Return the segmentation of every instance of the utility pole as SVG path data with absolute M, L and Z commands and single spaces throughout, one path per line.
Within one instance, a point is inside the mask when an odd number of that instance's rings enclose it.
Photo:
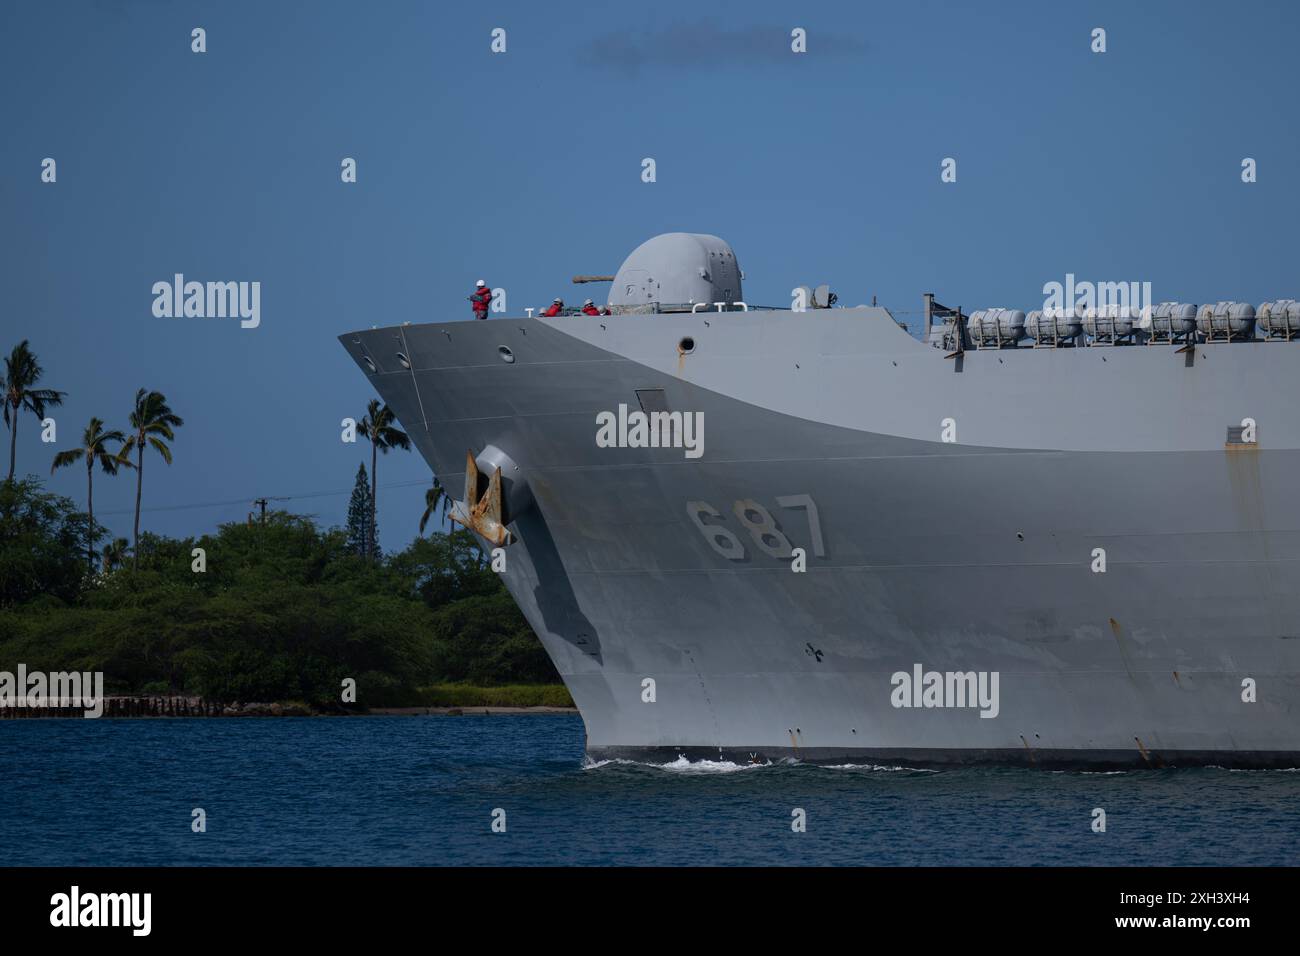
M 285 501 L 290 500 L 290 496 L 271 496 L 269 497 L 263 497 L 255 499 L 251 503 L 260 508 L 260 524 L 264 526 L 265 522 L 267 504 L 271 501 Z

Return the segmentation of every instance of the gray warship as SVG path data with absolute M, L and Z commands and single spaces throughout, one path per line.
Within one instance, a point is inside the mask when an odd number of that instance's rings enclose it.
M 452 516 L 504 559 L 503 580 L 553 660 L 583 717 L 590 757 L 938 765 L 970 762 L 1112 767 L 1300 765 L 1300 417 L 1300 312 L 1290 299 L 1253 306 L 1164 304 L 1144 311 L 961 311 L 924 296 L 911 332 L 884 306 L 835 307 L 823 286 L 789 308 L 760 308 L 744 302 L 741 271 L 730 245 L 713 236 L 673 233 L 644 242 L 613 276 L 605 314 L 403 324 L 338 337 L 456 501 Z

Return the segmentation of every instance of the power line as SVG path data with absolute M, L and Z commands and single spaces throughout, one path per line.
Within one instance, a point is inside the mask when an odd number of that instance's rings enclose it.
M 245 505 L 265 497 L 271 500 L 287 500 L 349 495 L 353 489 L 349 488 L 344 490 L 319 491 L 279 496 L 248 496 L 227 500 L 195 503 L 142 507 L 141 512 L 154 512 L 177 511 L 238 505 Z M 378 485 L 380 489 L 387 489 L 425 485 L 430 482 L 426 480 L 415 480 Z M 97 511 L 97 515 L 113 515 L 134 514 L 134 508 Z

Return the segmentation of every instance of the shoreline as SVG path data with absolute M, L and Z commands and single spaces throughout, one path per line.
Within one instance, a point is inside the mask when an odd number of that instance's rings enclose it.
M 381 707 L 370 708 L 367 714 L 386 716 L 461 716 L 484 715 L 536 714 L 578 714 L 577 707 L 533 706 L 486 706 L 482 705 L 454 706 L 443 706 Z
M 451 716 L 542 714 L 578 714 L 576 707 L 542 705 L 526 706 L 516 705 L 452 704 L 367 707 L 354 709 L 320 710 L 300 702 L 238 702 L 227 704 L 212 702 L 196 697 L 174 696 L 107 697 L 102 700 L 102 713 L 97 717 L 88 717 L 84 707 L 0 706 L 0 720 L 47 719 L 168 719 L 272 717 Z
M 250 711 L 237 713 L 187 714 L 103 714 L 98 718 L 88 718 L 83 712 L 61 708 L 0 708 L 0 719 L 12 720 L 93 719 L 127 719 L 134 720 L 274 718 L 285 717 L 308 718 L 354 718 L 400 716 L 467 716 L 550 715 L 579 714 L 577 708 L 539 706 L 535 707 L 494 707 L 473 706 L 469 707 L 413 707 L 373 708 L 363 711 L 335 713 L 316 711 L 276 713 Z

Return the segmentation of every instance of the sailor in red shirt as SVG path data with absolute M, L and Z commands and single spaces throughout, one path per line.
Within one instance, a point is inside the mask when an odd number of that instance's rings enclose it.
M 589 316 L 597 316 L 602 314 L 600 310 L 594 305 L 592 299 L 586 299 L 582 309 L 582 313 Z
M 484 280 L 480 279 L 476 283 L 475 292 L 470 296 L 475 319 L 486 319 L 492 296 L 491 290 L 486 284 Z
M 564 307 L 562 299 L 558 297 L 553 300 L 552 305 L 545 310 L 541 315 L 548 317 L 555 317 L 560 314 Z

